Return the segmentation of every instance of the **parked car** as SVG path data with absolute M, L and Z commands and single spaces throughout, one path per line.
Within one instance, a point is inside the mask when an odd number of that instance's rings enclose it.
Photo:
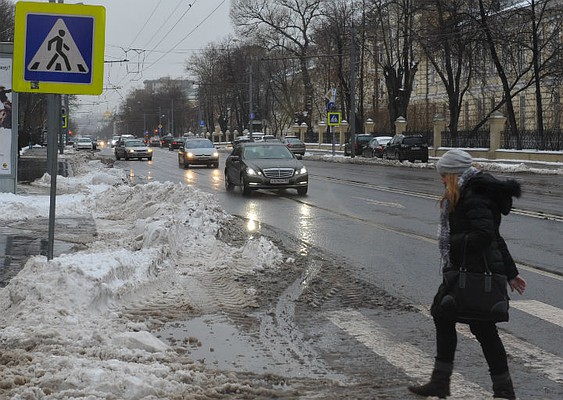
M 94 149 L 94 145 L 92 139 L 89 137 L 78 137 L 73 143 L 73 145 L 74 149 L 79 150 L 92 150 Z
M 393 159 L 401 161 L 407 160 L 411 162 L 418 160 L 424 162 L 428 162 L 428 145 L 422 135 L 407 135 L 397 134 L 392 139 L 384 149 L 383 158 L 388 159 Z
M 161 138 L 158 136 L 152 136 L 149 140 L 148 146 L 149 145 L 151 147 L 160 147 L 161 145 Z
M 373 134 L 357 134 L 355 144 L 355 155 L 358 156 L 362 155 L 363 150 L 374 136 Z M 344 155 L 347 156 L 351 155 L 351 144 L 350 140 L 345 143 L 344 151 Z
M 362 154 L 364 157 L 373 158 L 373 157 L 382 158 L 385 146 L 389 143 L 392 138 L 391 136 L 379 136 L 371 139 L 363 150 Z
M 226 190 L 230 192 L 238 185 L 242 188 L 243 195 L 248 196 L 253 190 L 264 189 L 296 189 L 299 195 L 306 195 L 308 190 L 308 173 L 305 167 L 295 154 L 290 151 L 285 144 L 272 142 L 244 142 L 236 145 L 226 160 L 224 172 Z
M 253 133 L 248 133 L 247 136 L 252 138 L 252 141 L 257 142 L 265 141 L 264 140 L 264 136 L 265 138 L 266 134 L 261 132 L 251 132 Z
M 302 156 L 304 155 L 306 150 L 306 146 L 304 142 L 301 141 L 298 137 L 294 136 L 286 136 L 282 139 L 282 143 L 284 143 L 288 148 L 291 151 L 295 154 L 298 154 Z
M 249 142 L 250 140 L 250 138 L 248 136 L 244 135 L 243 136 L 239 136 L 232 141 L 233 146 L 234 146 L 240 143 L 245 142 Z
M 180 137 L 173 137 L 171 141 L 170 141 L 168 145 L 168 149 L 171 151 L 177 149 L 179 149 L 181 145 L 182 146 L 184 142 L 184 138 Z
M 117 143 L 114 149 L 114 153 L 117 160 L 123 158 L 127 160 L 135 158 L 141 160 L 142 158 L 146 158 L 150 161 L 152 160 L 153 150 L 146 145 L 142 139 L 131 139 L 128 138 L 124 139 L 120 139 Z
M 276 142 L 280 142 L 280 138 L 275 136 L 276 135 L 264 135 L 262 139 L 263 141 Z
M 211 167 L 218 168 L 219 164 L 219 154 L 215 146 L 209 139 L 201 138 L 186 138 L 178 150 L 178 163 L 180 167 L 187 168 L 191 165 L 207 165 L 207 167 Z

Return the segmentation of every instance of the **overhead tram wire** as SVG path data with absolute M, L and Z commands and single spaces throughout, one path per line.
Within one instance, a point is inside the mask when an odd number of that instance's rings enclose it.
M 174 50 L 183 42 L 190 36 L 203 24 L 227 1 L 225 0 L 224 0 L 214 9 L 199 23 L 185 36 L 179 41 L 178 40 L 177 44 L 167 51 L 159 58 L 155 61 L 148 65 L 143 71 L 145 71 L 157 64 L 160 61 L 167 55 L 171 53 Z
M 184 0 L 179 0 L 179 1 L 171 12 L 164 19 L 162 23 L 156 30 L 154 36 L 153 34 L 146 44 L 142 47 L 144 48 L 148 48 L 150 47 L 150 43 L 157 37 L 157 33 L 160 33 L 164 28 L 168 22 L 175 14 L 178 9 L 182 4 Z M 192 3 L 190 3 L 189 5 L 188 3 L 188 8 L 181 17 L 182 18 L 188 10 L 192 8 Z M 154 49 L 159 44 L 161 43 L 163 39 L 153 47 Z M 170 33 L 170 29 L 165 35 L 164 37 L 165 37 Z M 193 2 L 194 5 L 197 1 L 197 0 Z
M 188 7 L 178 19 L 175 24 L 171 27 L 161 40 L 150 50 L 148 50 L 149 53 L 156 52 L 156 47 L 162 43 L 162 42 L 181 21 L 192 7 L 194 5 L 198 2 L 196 0 L 188 5 Z M 184 0 L 180 0 L 174 9 L 165 20 L 166 22 L 170 16 L 174 14 L 183 1 Z M 128 77 L 127 73 L 116 85 L 120 85 Z M 141 75 L 148 68 L 145 68 L 138 71 L 137 75 Z M 165 22 L 156 30 L 159 31 L 165 23 Z M 151 38 L 145 47 L 153 40 Z M 143 50 L 141 49 L 134 49 L 137 51 Z M 165 55 L 169 53 L 167 52 Z
M 159 2 L 157 3 L 152 11 L 141 28 L 137 33 L 130 43 L 129 47 L 131 47 L 135 41 L 148 24 L 161 4 L 163 0 L 159 0 Z
M 149 52 L 150 53 L 154 51 L 164 40 L 171 32 L 181 21 L 185 16 L 191 9 L 193 5 L 197 3 L 197 0 L 190 4 L 189 3 L 189 7 L 185 11 L 178 19 L 176 22 L 168 31 L 162 38 Z

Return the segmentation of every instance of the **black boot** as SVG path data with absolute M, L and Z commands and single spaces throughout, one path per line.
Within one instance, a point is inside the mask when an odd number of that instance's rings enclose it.
M 435 361 L 434 369 L 433 370 L 430 381 L 424 385 L 418 386 L 408 386 L 409 391 L 418 395 L 427 397 L 432 396 L 441 398 L 445 398 L 450 395 L 450 380 L 453 370 L 453 363 L 448 363 L 439 361 Z
M 491 375 L 493 386 L 494 398 L 499 398 L 515 400 L 516 398 L 511 377 L 509 371 L 498 375 Z

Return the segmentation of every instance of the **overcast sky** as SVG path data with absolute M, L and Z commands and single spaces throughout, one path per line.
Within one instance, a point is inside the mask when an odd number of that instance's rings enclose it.
M 101 5 L 106 8 L 106 34 L 105 61 L 113 61 L 105 65 L 104 93 L 100 96 L 80 96 L 82 112 L 115 111 L 119 104 L 133 88 L 142 87 L 143 81 L 168 76 L 172 78 L 186 78 L 185 60 L 204 49 L 208 43 L 220 41 L 234 32 L 229 18 L 230 0 L 91 0 L 84 4 Z M 68 5 L 77 1 L 64 0 Z M 128 58 L 128 63 L 116 62 Z

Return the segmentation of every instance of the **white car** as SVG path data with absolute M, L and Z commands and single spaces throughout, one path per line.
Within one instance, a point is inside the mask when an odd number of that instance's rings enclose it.
M 94 149 L 94 145 L 92 139 L 87 137 L 80 137 L 75 140 L 73 144 L 74 149 L 79 150 L 92 150 Z

